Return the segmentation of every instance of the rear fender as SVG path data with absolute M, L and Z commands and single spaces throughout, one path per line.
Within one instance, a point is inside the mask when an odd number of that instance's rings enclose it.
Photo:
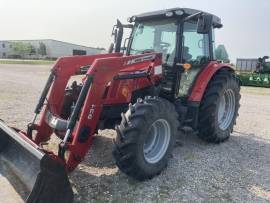
M 219 70 L 224 69 L 229 69 L 230 71 L 234 71 L 234 69 L 228 64 L 224 64 L 213 61 L 208 64 L 207 67 L 202 70 L 198 76 L 193 87 L 192 88 L 190 96 L 188 97 L 188 101 L 191 102 L 201 102 L 203 96 L 208 84 L 211 80 L 212 78 Z

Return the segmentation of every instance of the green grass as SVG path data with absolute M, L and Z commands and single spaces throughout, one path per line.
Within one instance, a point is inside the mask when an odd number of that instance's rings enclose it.
M 46 60 L 0 60 L 0 64 L 21 64 L 36 65 L 50 65 L 54 63 L 56 61 Z

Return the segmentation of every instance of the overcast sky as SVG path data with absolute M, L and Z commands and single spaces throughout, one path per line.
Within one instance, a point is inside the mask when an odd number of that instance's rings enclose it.
M 237 57 L 257 57 L 265 55 L 270 55 L 270 45 L 269 41 L 270 35 L 270 0 L 167 0 L 72 0 L 0 0 L 0 40 L 35 39 L 39 39 L 50 38 L 79 44 L 89 46 L 108 47 L 111 41 L 110 34 L 117 17 L 125 23 L 127 18 L 132 15 L 148 11 L 177 7 L 186 7 L 198 9 L 212 13 L 221 17 L 224 27 L 216 32 L 216 38 L 217 44 L 221 43 L 225 44 L 233 63 Z

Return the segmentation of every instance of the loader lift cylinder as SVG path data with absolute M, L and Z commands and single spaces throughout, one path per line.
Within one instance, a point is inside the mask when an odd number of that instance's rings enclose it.
M 85 99 L 90 88 L 93 80 L 93 75 L 87 75 L 87 78 L 84 85 L 83 86 L 78 98 L 77 103 L 76 101 L 75 107 L 72 113 L 68 124 L 67 129 L 63 142 L 60 143 L 59 147 L 58 156 L 60 156 L 64 161 L 64 155 L 66 148 L 66 144 L 74 128 L 81 109 L 85 101 Z
M 27 135 L 31 140 L 32 138 L 33 125 L 34 125 L 38 114 L 41 112 L 42 108 L 43 105 L 47 95 L 50 89 L 51 85 L 55 78 L 55 75 L 53 71 L 52 70 L 48 78 L 44 88 L 40 97 L 37 105 L 34 111 L 35 115 L 32 121 L 32 122 L 27 125 Z
M 55 75 L 53 71 L 51 71 L 51 72 L 45 86 L 39 99 L 39 101 L 36 107 L 34 112 L 35 114 L 39 114 L 40 113 L 45 100 L 50 88 L 53 81 L 54 81 Z

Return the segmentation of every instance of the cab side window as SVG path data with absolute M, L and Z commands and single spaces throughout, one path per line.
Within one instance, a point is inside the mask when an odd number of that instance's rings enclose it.
M 197 33 L 197 24 L 195 23 L 190 22 L 186 22 L 184 26 L 184 31 L 183 36 L 184 34 L 183 53 L 183 62 L 186 63 L 190 63 L 195 65 L 198 64 L 202 64 L 210 59 L 209 48 L 209 39 L 208 34 L 201 34 Z

